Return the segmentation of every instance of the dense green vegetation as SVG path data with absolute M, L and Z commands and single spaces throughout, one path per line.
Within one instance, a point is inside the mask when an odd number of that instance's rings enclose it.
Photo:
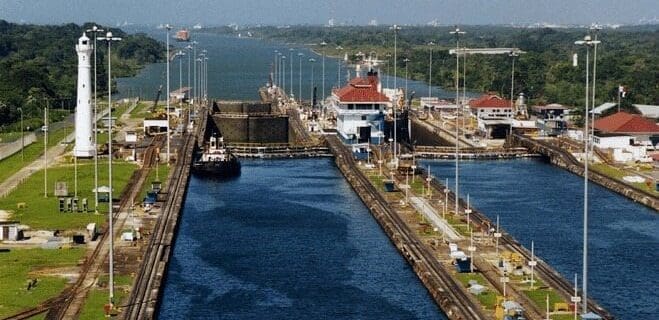
M 81 26 L 74 24 L 55 26 L 46 26 L 15 24 L 0 20 L 0 129 L 18 131 L 17 123 L 20 117 L 19 107 L 24 110 L 24 125 L 33 128 L 40 127 L 43 116 L 42 110 L 46 102 L 52 107 L 71 109 L 75 107 L 77 71 L 77 57 L 74 46 L 84 30 L 90 29 L 93 24 L 89 23 Z M 112 53 L 112 77 L 122 77 L 134 75 L 142 65 L 164 59 L 165 46 L 143 34 L 129 35 L 118 29 L 111 29 L 114 36 L 122 37 L 122 41 L 113 44 Z M 97 55 L 98 63 L 98 87 L 100 95 L 107 87 L 106 59 L 107 47 L 103 42 L 99 42 Z M 56 112 L 51 112 L 51 121 L 55 121 L 63 115 Z M 13 124 L 11 128 L 6 127 Z
M 472 48 L 495 47 L 517 47 L 527 52 L 516 59 L 515 72 L 515 93 L 523 92 L 535 103 L 560 103 L 571 106 L 580 106 L 584 104 L 585 60 L 585 48 L 576 46 L 573 41 L 583 39 L 589 30 L 582 29 L 518 28 L 499 26 L 467 26 L 461 29 L 467 32 L 460 40 L 461 45 Z M 617 89 L 619 84 L 625 85 L 630 90 L 624 103 L 659 104 L 659 61 L 657 57 L 659 38 L 659 25 L 600 30 L 598 37 L 602 42 L 598 47 L 597 80 L 597 103 L 617 100 Z M 322 49 L 316 45 L 324 40 L 328 45 L 323 49 L 326 53 L 341 56 L 346 52 L 356 59 L 355 53 L 376 51 L 380 59 L 389 60 L 389 68 L 393 68 L 393 57 L 387 57 L 387 52 L 393 56 L 394 36 L 388 26 L 376 27 L 340 27 L 301 26 L 285 28 L 263 27 L 249 29 L 256 36 L 283 42 L 311 45 L 318 51 Z M 428 81 L 429 41 L 434 42 L 432 83 L 448 88 L 454 87 L 455 57 L 447 52 L 457 45 L 454 36 L 449 33 L 454 27 L 403 27 L 399 32 L 397 62 L 399 76 L 405 72 L 404 58 L 410 58 L 408 69 L 411 78 Z M 493 91 L 509 96 L 510 92 L 512 60 L 509 56 L 475 55 L 467 58 L 466 86 L 471 90 L 482 92 Z M 580 65 L 576 68 L 572 66 L 572 53 L 579 53 Z M 221 33 L 246 32 L 224 28 L 214 30 Z M 341 46 L 344 50 L 337 50 L 337 46 Z

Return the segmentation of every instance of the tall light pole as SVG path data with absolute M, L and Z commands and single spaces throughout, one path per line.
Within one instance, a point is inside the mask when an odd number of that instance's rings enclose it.
M 47 155 L 48 129 L 49 131 L 48 124 L 48 101 L 46 97 L 45 99 L 44 118 L 44 198 L 47 198 L 47 170 L 48 166 Z
M 408 90 L 408 64 L 411 60 L 407 58 L 406 58 L 402 61 L 405 62 L 405 94 L 408 95 L 409 95 Z M 410 107 L 409 105 L 408 107 Z
M 325 52 L 324 47 L 328 44 L 324 41 L 320 43 L 322 54 L 322 101 L 324 101 L 325 97 Z M 324 105 L 323 107 L 323 113 L 324 111 Z
M 283 93 L 286 94 L 286 61 L 287 57 L 284 53 L 282 56 L 282 77 L 283 89 Z
M 172 28 L 169 24 L 165 24 L 166 34 L 166 75 L 167 79 L 166 80 L 166 109 L 167 127 L 166 132 L 167 154 L 166 158 L 168 167 L 170 164 L 170 119 L 170 63 L 169 40 L 170 36 L 169 33 Z
M 583 297 L 582 310 L 583 314 L 587 313 L 587 288 L 588 256 L 588 177 L 589 173 L 588 169 L 589 155 L 589 115 L 589 99 L 590 95 L 589 80 L 589 63 L 590 47 L 600 42 L 598 41 L 593 41 L 589 35 L 586 35 L 583 40 L 575 41 L 576 45 L 585 45 L 587 50 L 586 57 L 586 81 L 585 108 L 584 112 L 585 116 L 584 137 L 584 192 L 583 237 L 583 244 L 582 287 Z
M 291 96 L 294 96 L 293 76 L 293 53 L 294 49 L 293 48 L 289 48 L 289 53 L 290 71 L 290 90 Z
M 338 68 L 337 75 L 337 88 L 340 88 L 341 86 L 341 61 L 340 54 L 339 55 L 339 59 L 337 59 L 337 70 Z M 343 50 L 343 47 L 341 46 L 337 46 L 336 49 L 337 51 L 338 49 L 339 53 Z
M 190 99 L 191 93 L 190 95 L 191 85 L 191 63 L 192 51 L 192 47 L 193 46 L 189 45 L 185 47 L 188 51 L 187 56 L 188 54 L 188 63 L 187 67 L 188 67 L 187 80 L 188 94 Z
M 192 95 L 192 101 L 193 107 L 197 102 L 197 68 L 196 58 L 197 56 L 196 51 L 198 42 L 194 41 L 192 43 L 193 51 L 192 55 L 193 63 L 193 74 Z
M 311 65 L 311 75 L 310 84 L 311 82 L 310 97 L 311 109 L 313 110 L 314 107 L 313 102 L 314 81 L 314 62 L 317 61 L 313 58 L 310 58 L 309 61 Z
M 207 49 L 203 49 L 201 54 L 202 58 L 201 68 L 200 85 L 201 90 L 200 95 L 200 100 L 204 102 L 205 103 L 207 95 L 206 88 L 206 79 L 207 69 L 206 71 Z
M 429 83 L 428 90 L 428 97 L 432 97 L 432 66 L 433 58 L 432 58 L 434 42 L 430 41 L 428 44 L 430 48 L 429 57 L 429 78 L 428 85 Z
M 209 58 L 208 57 L 204 57 L 204 77 L 205 75 L 204 84 L 204 98 L 206 102 L 207 105 L 208 103 L 208 62 Z
M 301 52 L 298 52 L 299 64 L 299 85 L 298 98 L 299 104 L 301 107 L 302 103 L 302 88 L 301 90 L 302 84 L 302 57 L 305 55 Z
M 23 116 L 23 109 L 19 107 L 19 108 L 16 109 L 20 112 L 21 133 L 21 160 L 24 161 L 24 135 Z
M 108 46 L 107 59 L 108 57 L 108 118 L 109 122 L 108 139 L 109 146 L 108 161 L 109 193 L 108 218 L 109 216 L 109 297 L 109 304 L 112 309 L 114 302 L 114 279 L 113 270 L 114 266 L 113 251 L 114 234 L 113 217 L 112 173 L 112 113 L 111 111 L 112 107 L 111 98 L 112 94 L 111 87 L 111 43 L 114 41 L 119 41 L 122 39 L 118 37 L 113 37 L 112 32 L 108 31 L 105 37 L 98 38 L 99 40 L 106 41 Z
M 514 108 L 514 102 L 513 104 L 514 96 L 514 85 L 515 65 L 515 58 L 520 54 L 514 51 L 510 51 L 509 55 L 512 59 L 512 63 L 511 82 L 511 89 L 510 98 L 511 96 L 510 106 L 511 110 L 515 111 Z M 511 127 L 512 129 L 512 124 Z
M 455 124 L 455 138 L 456 142 L 455 155 L 455 211 L 456 215 L 459 211 L 459 124 L 458 126 L 459 120 L 456 115 Z M 459 40 L 460 36 L 466 33 L 461 30 L 456 26 L 455 30 L 449 33 L 455 35 L 456 39 L 456 71 L 455 75 L 456 97 L 456 109 L 460 111 L 461 107 L 459 101 L 459 79 L 460 75 L 459 70 Z
M 589 28 L 594 35 L 593 50 L 593 72 L 592 89 L 591 110 L 595 110 L 596 83 L 597 59 L 597 48 L 600 41 L 598 41 L 598 33 L 601 28 L 598 24 L 594 24 Z M 591 116 L 591 137 L 594 136 L 594 128 L 595 116 L 594 112 Z M 594 146 L 593 142 L 590 147 L 590 151 L 592 154 Z
M 180 89 L 182 94 L 183 93 L 182 88 L 183 88 L 182 85 L 182 57 L 186 54 L 181 50 L 179 50 L 175 55 L 179 60 L 179 91 Z M 180 99 L 179 104 L 180 108 L 182 108 L 183 99 Z
M 397 143 L 397 117 L 396 113 L 397 113 L 396 107 L 398 98 L 397 91 L 397 36 L 398 32 L 401 28 L 397 25 L 393 25 L 392 29 L 394 32 L 394 92 L 393 107 L 394 129 L 394 165 L 397 169 L 398 165 Z
M 98 140 L 97 138 L 98 134 L 98 130 L 97 126 L 98 122 L 97 105 L 97 34 L 105 31 L 99 28 L 95 25 L 91 28 L 86 31 L 94 34 L 94 47 L 93 45 L 94 53 L 94 109 L 93 116 L 94 142 L 94 180 L 95 190 L 94 194 L 95 202 L 95 212 L 98 212 L 98 148 Z
M 278 73 L 278 56 L 279 52 L 278 50 L 274 50 L 274 60 L 273 64 L 274 74 L 273 79 L 274 85 L 279 86 L 278 81 L 279 74 Z

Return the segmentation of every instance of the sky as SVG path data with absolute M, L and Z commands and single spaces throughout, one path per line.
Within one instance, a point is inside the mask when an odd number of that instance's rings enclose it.
M 190 26 L 198 23 L 205 26 L 218 26 L 230 24 L 271 25 L 326 24 L 331 17 L 339 24 L 364 25 L 373 20 L 380 24 L 425 24 L 432 21 L 445 25 L 504 24 L 527 24 L 538 23 L 587 25 L 592 23 L 609 24 L 635 24 L 649 20 L 656 22 L 659 17 L 659 2 L 655 0 L 418 0 L 268 0 L 46 0 L 0 0 L 0 19 L 23 23 L 52 24 L 94 22 L 112 25 L 125 22 L 143 25 L 156 25 L 166 23 L 183 26 Z

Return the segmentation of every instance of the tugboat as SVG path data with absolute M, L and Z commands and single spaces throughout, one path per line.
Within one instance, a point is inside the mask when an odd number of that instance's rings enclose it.
M 201 156 L 194 161 L 192 166 L 192 170 L 194 173 L 209 177 L 229 177 L 239 175 L 241 170 L 241 166 L 236 156 L 229 152 L 225 145 L 222 137 L 217 138 L 214 134 L 210 139 L 207 149 L 201 153 Z

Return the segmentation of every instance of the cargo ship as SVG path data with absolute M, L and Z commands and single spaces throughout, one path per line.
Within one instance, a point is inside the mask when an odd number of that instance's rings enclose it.
M 210 139 L 207 147 L 193 163 L 192 168 L 193 173 L 206 177 L 215 178 L 229 177 L 239 175 L 241 170 L 241 166 L 236 156 L 231 153 L 226 147 L 222 137 L 217 138 L 214 134 Z
M 182 29 L 178 31 L 177 31 L 174 37 L 177 41 L 183 42 L 187 42 L 190 41 L 190 35 L 188 30 L 186 29 Z

